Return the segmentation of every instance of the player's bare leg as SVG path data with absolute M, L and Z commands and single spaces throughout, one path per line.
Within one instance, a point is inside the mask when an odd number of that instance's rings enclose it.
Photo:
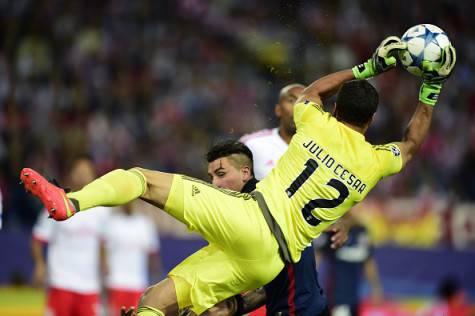
M 162 209 L 163 209 L 168 198 L 172 184 L 174 174 L 172 174 L 156 171 L 140 168 L 133 168 L 138 171 L 145 176 L 146 180 L 147 188 L 144 194 L 140 195 L 142 199 Z
M 167 278 L 155 285 L 150 287 L 145 291 L 140 300 L 139 305 L 137 309 L 137 315 L 143 316 L 154 315 L 160 315 L 159 313 L 153 314 L 154 310 L 158 310 L 167 316 L 172 315 L 178 315 L 179 308 L 178 306 L 174 282 L 171 278 Z

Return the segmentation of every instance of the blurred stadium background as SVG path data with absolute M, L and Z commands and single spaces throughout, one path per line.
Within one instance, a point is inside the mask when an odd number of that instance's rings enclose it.
M 57 179 L 64 177 L 66 162 L 76 154 L 87 152 L 93 156 L 100 175 L 116 167 L 144 166 L 150 168 L 183 173 L 206 179 L 204 157 L 207 148 L 218 139 L 233 138 L 275 124 L 273 109 L 279 89 L 286 84 L 297 81 L 306 84 L 327 73 L 352 66 L 366 59 L 386 35 L 402 35 L 409 26 L 421 23 L 436 24 L 446 31 L 458 52 L 458 62 L 455 72 L 444 88 L 429 136 L 419 154 L 403 173 L 382 182 L 358 208 L 363 212 L 374 242 L 387 304 L 393 315 L 415 315 L 415 311 L 436 298 L 437 284 L 448 275 L 457 278 L 472 303 L 475 299 L 475 28 L 474 1 L 392 1 L 386 0 L 280 1 L 226 0 L 128 1 L 0 0 L 0 187 L 3 197 L 3 221 L 0 235 L 0 315 L 42 315 L 43 291 L 29 288 L 32 266 L 29 248 L 31 230 L 41 206 L 18 185 L 18 172 L 23 165 L 36 168 Z M 419 80 L 400 69 L 373 80 L 380 93 L 380 105 L 375 122 L 367 137 L 371 142 L 380 143 L 399 139 L 415 105 Z M 157 212 L 156 219 L 162 238 L 162 255 L 165 271 L 204 243 L 166 215 Z

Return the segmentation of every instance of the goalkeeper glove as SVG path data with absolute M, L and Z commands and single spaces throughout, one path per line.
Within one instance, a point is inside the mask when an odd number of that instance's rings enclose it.
M 395 36 L 390 36 L 383 40 L 370 59 L 366 62 L 362 64 L 356 66 L 352 68 L 353 73 L 356 79 L 364 79 L 372 77 L 384 72 L 396 66 L 396 55 L 399 50 L 407 49 L 407 44 Z
M 431 106 L 435 106 L 444 82 L 446 81 L 451 74 L 456 64 L 456 50 L 451 44 L 442 50 L 441 62 L 438 63 L 423 61 L 422 66 L 423 70 L 422 83 L 419 94 L 419 100 L 424 103 Z

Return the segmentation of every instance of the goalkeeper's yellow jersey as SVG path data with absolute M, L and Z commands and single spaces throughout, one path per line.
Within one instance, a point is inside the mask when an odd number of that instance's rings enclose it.
M 297 129 L 288 148 L 275 167 L 256 187 L 262 193 L 272 214 L 284 233 L 293 261 L 297 262 L 300 258 L 300 253 L 316 237 L 339 218 L 356 203 L 362 200 L 381 178 L 399 172 L 402 167 L 402 160 L 400 151 L 396 144 L 372 145 L 366 141 L 364 135 L 353 130 L 337 120 L 330 114 L 324 111 L 320 105 L 306 100 L 294 105 L 294 119 Z

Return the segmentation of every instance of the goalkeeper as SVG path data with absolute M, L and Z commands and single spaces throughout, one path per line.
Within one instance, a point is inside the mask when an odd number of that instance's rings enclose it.
M 115 170 L 92 182 L 79 191 L 66 194 L 32 169 L 26 168 L 21 171 L 21 178 L 26 189 L 39 197 L 52 217 L 57 220 L 65 220 L 77 213 L 99 205 L 109 206 L 124 204 L 136 198 L 141 198 L 165 211 L 199 233 L 213 245 L 223 250 L 219 257 L 209 256 L 203 259 L 209 263 L 188 278 L 169 278 L 149 288 L 144 294 L 137 312 L 139 316 L 176 315 L 179 308 L 191 307 L 194 312 L 200 314 L 218 302 L 241 292 L 259 287 L 271 281 L 284 267 L 284 262 L 298 262 L 301 253 L 313 239 L 342 216 L 355 204 L 363 200 L 380 179 L 399 172 L 417 151 L 428 133 L 434 107 L 443 84 L 450 74 L 456 62 L 455 49 L 450 46 L 445 49 L 441 66 L 425 71 L 417 106 L 402 141 L 374 147 L 366 141 L 364 135 L 372 121 L 378 102 L 378 93 L 365 79 L 382 73 L 396 67 L 396 52 L 407 47 L 398 37 L 389 37 L 383 41 L 369 61 L 353 68 L 328 75 L 314 82 L 306 88 L 294 106 L 294 119 L 297 130 L 287 150 L 270 174 L 260 182 L 254 192 L 247 194 L 219 189 L 201 181 L 189 177 L 138 168 L 127 170 Z M 338 92 L 333 115 L 323 110 L 322 101 Z

